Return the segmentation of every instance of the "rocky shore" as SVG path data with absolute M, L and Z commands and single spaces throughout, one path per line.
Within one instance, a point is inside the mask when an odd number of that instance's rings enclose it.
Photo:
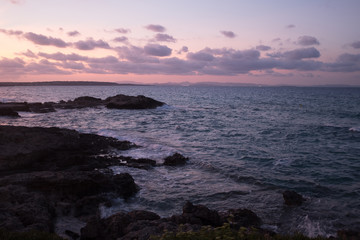
M 74 130 L 55 128 L 0 126 L 0 229 L 12 232 L 25 232 L 31 230 L 35 230 L 57 234 L 68 239 L 96 240 L 129 239 L 148 239 L 152 236 L 159 236 L 165 232 L 192 231 L 197 232 L 203 227 L 217 228 L 226 225 L 236 232 L 242 229 L 255 229 L 264 236 L 276 236 L 273 232 L 261 229 L 262 220 L 251 210 L 241 208 L 221 211 L 212 210 L 202 205 L 195 205 L 190 202 L 184 203 L 182 214 L 162 218 L 153 212 L 139 210 L 130 212 L 119 212 L 107 218 L 100 218 L 99 206 L 111 207 L 113 199 L 134 197 L 139 190 L 132 176 L 127 173 L 115 174 L 107 167 L 121 165 L 145 169 L 153 168 L 160 164 L 172 167 L 184 165 L 189 159 L 177 153 L 163 159 L 162 164 L 152 159 L 137 159 L 115 155 L 113 151 L 117 152 L 139 147 L 129 141 L 120 141 L 114 138 L 90 134 L 80 133 Z M 291 207 L 296 207 L 300 205 L 306 200 L 300 195 L 292 191 L 285 191 L 283 195 L 285 204 Z M 64 217 L 74 219 L 83 223 L 81 228 L 76 229 L 66 226 L 59 231 L 56 227 L 58 220 Z M 359 239 L 359 232 L 342 231 L 338 233 L 338 239 Z

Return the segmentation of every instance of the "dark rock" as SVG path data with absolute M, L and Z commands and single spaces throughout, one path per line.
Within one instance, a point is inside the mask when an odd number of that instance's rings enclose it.
M 128 142 L 120 142 L 115 139 L 89 134 L 82 134 L 72 130 L 56 128 L 36 128 L 5 126 L 0 126 L 0 228 L 18 231 L 23 231 L 33 229 L 50 232 L 54 231 L 54 223 L 57 215 L 75 217 L 84 220 L 97 216 L 99 204 L 109 205 L 111 199 L 120 197 L 127 198 L 139 191 L 131 175 L 124 173 L 114 175 L 109 171 L 98 171 L 93 168 L 103 168 L 117 163 L 119 159 L 93 157 L 101 153 L 106 153 L 114 147 L 120 150 L 129 149 L 132 145 Z
M 120 94 L 109 98 L 105 99 L 106 107 L 110 109 L 152 109 L 164 105 L 164 103 L 141 95 L 134 97 L 136 96 L 129 96 Z
M 30 103 L 28 104 L 29 108 L 30 111 L 36 113 L 45 113 L 54 112 L 56 111 L 54 107 L 53 108 L 53 103 L 49 102 L 45 103 Z
M 305 200 L 302 196 L 294 191 L 290 191 L 288 190 L 283 192 L 283 197 L 286 205 L 291 206 L 300 206 Z
M 171 156 L 166 157 L 163 164 L 169 166 L 174 166 L 187 164 L 185 163 L 190 159 L 178 153 L 176 153 Z
M 359 231 L 347 230 L 341 230 L 337 231 L 337 233 L 338 239 L 343 240 L 359 240 L 360 238 L 360 233 Z
M 80 235 L 74 232 L 69 230 L 65 230 L 65 234 L 71 238 L 69 239 L 76 240 L 80 238 Z
M 188 201 L 183 207 L 183 212 L 182 216 L 184 223 L 197 224 L 202 225 L 221 226 L 220 217 L 217 211 L 208 209 L 206 206 L 200 205 L 194 205 L 190 202 Z
M 238 229 L 241 227 L 254 227 L 259 228 L 262 223 L 262 221 L 253 211 L 246 209 L 230 209 L 232 210 L 228 210 L 225 214 L 221 216 L 222 220 L 222 223 L 229 222 L 234 228 Z
M 7 103 L 0 103 L 0 109 L 3 108 L 9 108 L 13 110 L 14 111 L 22 111 L 29 112 L 30 110 L 28 103 L 24 102 L 22 103 L 14 102 L 11 102 Z
M 11 108 L 5 107 L 0 107 L 0 116 L 18 117 L 20 117 L 18 113 Z
M 0 172 L 14 170 L 46 170 L 65 169 L 71 167 L 78 167 L 83 166 L 89 169 L 102 168 L 112 164 L 116 165 L 117 160 L 109 158 L 107 159 L 93 157 L 98 154 L 107 152 L 110 147 L 120 150 L 127 150 L 134 146 L 134 145 L 126 141 L 118 141 L 117 139 L 90 134 L 82 134 L 72 130 L 56 128 L 36 128 L 5 126 L 0 126 Z

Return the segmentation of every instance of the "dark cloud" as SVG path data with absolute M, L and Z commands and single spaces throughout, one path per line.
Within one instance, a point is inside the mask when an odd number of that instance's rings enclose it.
M 111 48 L 109 44 L 102 40 L 98 40 L 96 41 L 91 38 L 84 41 L 80 41 L 73 43 L 74 47 L 80 50 L 92 50 L 96 48 L 110 49 Z
M 157 63 L 159 62 L 158 58 L 150 56 L 149 56 L 145 53 L 144 48 L 133 46 L 125 46 L 123 47 L 118 47 L 115 49 L 117 52 L 120 58 L 131 62 L 134 63 Z
M 324 70 L 326 71 L 335 72 L 355 72 L 360 71 L 360 54 L 353 54 L 343 53 L 345 54 L 341 54 L 334 63 L 330 63 L 324 64 L 325 66 Z
M 155 44 L 149 44 L 144 47 L 144 49 L 145 53 L 151 56 L 155 56 L 159 57 L 170 56 L 172 52 L 172 49 L 168 48 L 167 46 Z
M 65 62 L 58 66 L 61 66 L 62 68 L 74 70 L 84 70 L 85 68 L 84 64 L 82 63 L 70 61 L 70 62 L 69 61 Z
M 298 44 L 302 46 L 321 45 L 320 44 L 320 43 L 315 37 L 309 36 L 302 36 L 298 38 L 297 44 Z
M 80 34 L 80 32 L 79 32 L 75 30 L 76 31 L 71 31 L 67 33 L 67 35 L 73 37 L 81 35 Z
M 262 45 L 258 45 L 257 47 L 256 45 L 256 50 L 263 51 L 267 51 L 271 49 L 271 47 L 270 46 Z
M 201 51 L 196 53 L 191 53 L 187 54 L 187 58 L 191 60 L 200 61 L 213 61 L 215 57 L 211 54 L 210 53 L 202 52 Z
M 47 53 L 40 52 L 39 54 L 38 52 L 38 56 L 48 59 L 50 59 L 58 61 L 84 61 L 88 60 L 88 57 L 79 55 L 74 53 L 70 54 L 64 54 L 59 52 L 51 54 L 47 54 Z
M 115 42 L 122 42 L 123 43 L 128 42 L 128 38 L 124 36 L 120 37 L 118 37 L 112 40 Z
M 320 53 L 316 48 L 312 47 L 308 48 L 305 48 L 297 49 L 290 51 L 285 52 L 281 54 L 280 55 L 280 56 L 290 60 L 300 60 L 306 58 L 316 58 L 320 57 Z
M 291 29 L 291 28 L 295 28 L 296 26 L 294 24 L 290 24 L 286 26 L 286 28 Z
M 54 46 L 61 48 L 64 48 L 68 46 L 68 43 L 58 38 L 48 37 L 40 34 L 36 34 L 31 32 L 29 32 L 22 35 L 28 40 L 34 43 L 39 45 Z
M 126 34 L 131 32 L 130 29 L 121 28 L 117 28 L 116 30 L 115 28 L 115 31 L 122 34 Z
M 235 38 L 236 36 L 234 32 L 230 31 L 220 31 L 220 33 L 222 33 L 225 37 L 230 38 Z
M 360 41 L 358 41 L 351 43 L 350 46 L 356 49 L 360 49 Z
M 152 24 L 145 26 L 145 28 L 151 31 L 158 32 L 165 32 L 166 30 L 166 28 L 160 25 L 157 25 Z
M 171 36 L 167 34 L 158 33 L 158 35 L 157 33 L 154 39 L 155 41 L 164 42 L 176 42 L 177 40 Z

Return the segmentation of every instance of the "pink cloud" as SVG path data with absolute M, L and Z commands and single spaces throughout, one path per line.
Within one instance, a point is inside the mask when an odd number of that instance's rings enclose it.
M 102 40 L 98 40 L 96 41 L 91 38 L 84 41 L 80 41 L 73 43 L 73 46 L 78 49 L 81 50 L 92 50 L 96 48 L 110 49 L 111 48 L 109 44 Z
M 151 31 L 158 32 L 165 32 L 166 30 L 166 28 L 160 25 L 157 25 L 152 24 L 145 26 L 145 28 Z
M 80 32 L 79 32 L 75 30 L 76 31 L 71 31 L 67 33 L 67 35 L 73 37 L 81 35 Z
M 230 38 L 235 38 L 236 36 L 234 32 L 230 31 L 220 31 L 220 33 L 222 33 L 225 37 Z
M 165 34 L 159 33 L 155 35 L 154 41 L 163 42 L 176 42 L 177 40 L 171 36 L 167 34 Z
M 131 32 L 131 30 L 129 29 L 122 28 L 118 28 L 116 29 L 115 30 L 115 31 L 122 34 L 126 34 Z
M 55 46 L 60 48 L 64 48 L 68 46 L 68 43 L 58 38 L 48 37 L 40 34 L 36 34 L 31 32 L 29 32 L 22 35 L 28 40 L 36 44 L 41 45 L 48 45 Z
M 167 46 L 155 44 L 149 44 L 144 47 L 144 49 L 145 53 L 151 56 L 155 56 L 159 57 L 170 56 L 172 52 L 172 49 L 168 48 Z

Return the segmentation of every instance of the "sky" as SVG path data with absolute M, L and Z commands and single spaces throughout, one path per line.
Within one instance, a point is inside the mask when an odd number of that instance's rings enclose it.
M 328 84 L 360 86 L 360 0 L 255 0 L 251 1 L 237 0 L 105 0 L 0 0 L 0 81 L 15 82 L 42 81 L 99 81 L 153 83 L 205 82 L 244 83 L 275 85 L 321 85 Z

